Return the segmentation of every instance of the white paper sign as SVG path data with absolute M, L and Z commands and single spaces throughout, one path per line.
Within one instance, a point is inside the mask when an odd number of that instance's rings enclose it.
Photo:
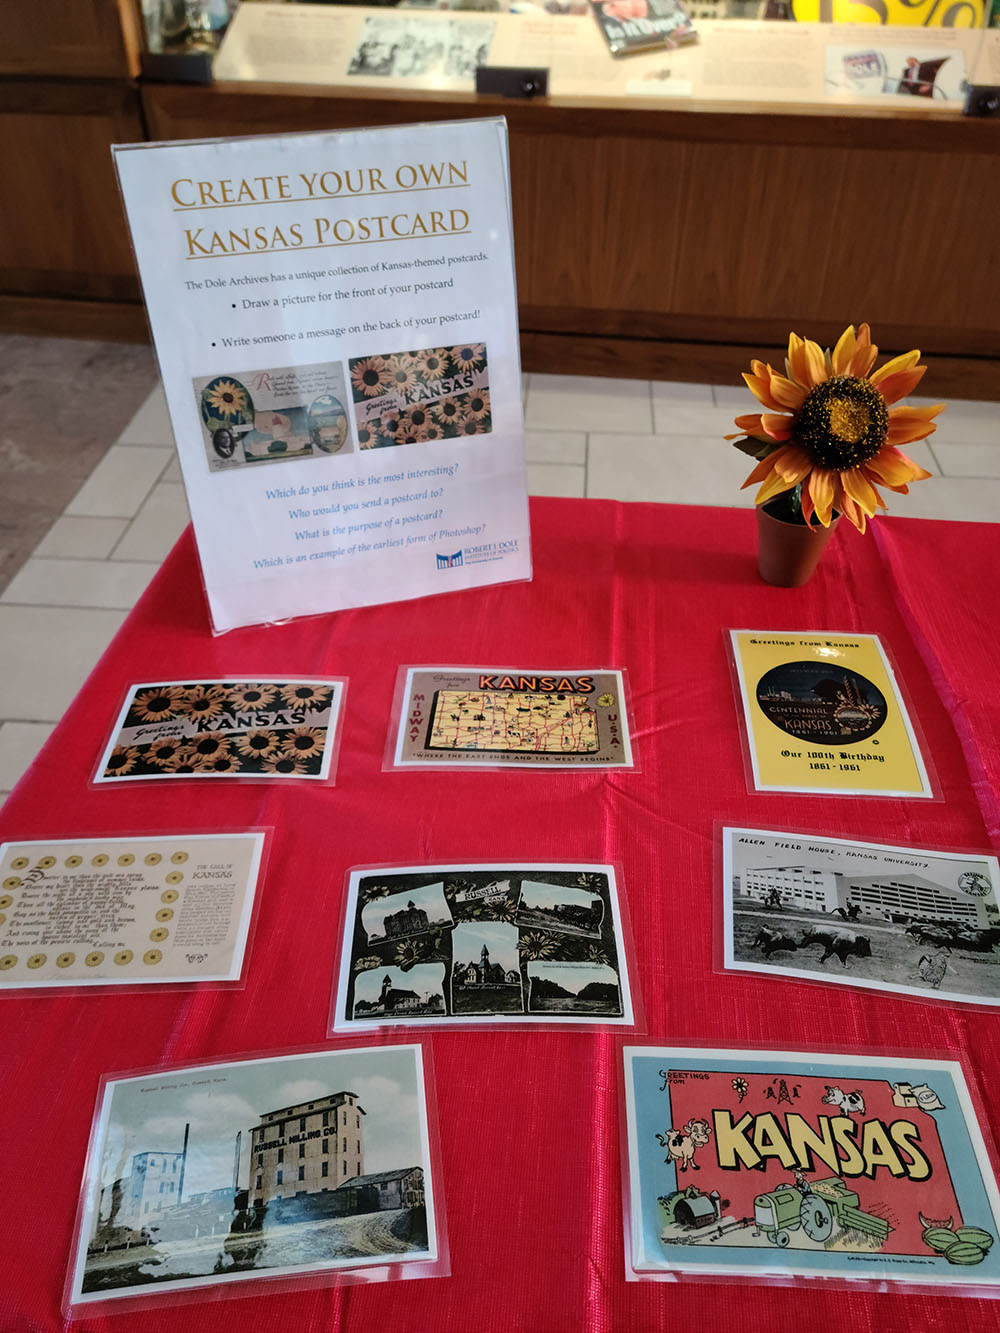
M 114 151 L 192 514 L 213 625 L 218 630 L 531 577 L 506 132 L 502 119 L 371 130 L 117 147 Z

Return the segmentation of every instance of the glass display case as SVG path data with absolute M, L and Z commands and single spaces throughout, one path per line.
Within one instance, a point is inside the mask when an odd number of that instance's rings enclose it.
M 1000 86 L 1000 30 L 968 26 L 977 0 L 938 0 L 939 27 L 801 22 L 806 4 L 835 17 L 841 4 L 872 14 L 853 0 L 786 0 L 794 20 L 719 18 L 716 0 L 688 0 L 696 39 L 615 59 L 593 13 L 549 12 L 545 0 L 486 12 L 417 7 L 245 2 L 231 18 L 227 0 L 149 0 L 132 10 L 139 36 L 122 37 L 119 80 L 80 78 L 55 67 L 30 91 L 23 78 L 0 81 L 11 131 L 0 143 L 14 179 L 29 173 L 42 210 L 0 246 L 0 316 L 21 318 L 34 297 L 30 325 L 65 329 L 68 312 L 86 328 L 144 331 L 139 294 L 108 150 L 109 143 L 335 129 L 504 114 L 509 128 L 522 350 L 526 368 L 662 378 L 708 378 L 751 355 L 775 356 L 790 327 L 806 327 L 820 342 L 834 340 L 847 322 L 870 319 L 887 347 L 922 346 L 943 392 L 990 396 L 998 392 L 1000 264 L 993 218 L 1000 213 L 999 120 L 962 115 L 967 85 Z M 476 68 L 547 70 L 547 96 L 520 100 L 476 93 Z M 201 59 L 213 81 L 194 85 L 148 70 L 150 59 Z M 72 218 L 56 204 L 73 178 L 81 201 Z M 157 27 L 160 51 L 142 37 L 140 21 Z M 105 25 L 113 0 L 88 0 Z M 717 0 L 730 14 L 744 0 Z M 30 154 L 17 148 L 16 135 L 30 139 Z M 563 10 L 580 0 L 553 0 Z

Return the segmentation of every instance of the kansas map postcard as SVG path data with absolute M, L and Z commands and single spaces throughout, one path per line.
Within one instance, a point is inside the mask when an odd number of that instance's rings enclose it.
M 889 661 L 877 635 L 845 633 L 730 630 L 754 789 L 764 791 L 932 798 L 934 793 L 917 739 Z
M 717 1274 L 746 1279 L 816 1278 L 936 1284 L 954 1294 L 1000 1286 L 1000 1195 L 961 1066 L 950 1061 L 850 1055 L 681 1048 L 625 1047 L 624 1068 L 627 1115 L 627 1276 L 635 1279 Z
M 209 834 L 16 842 L 0 844 L 0 989 L 121 984 L 239 980 L 241 973 L 265 838 L 261 831 L 238 834 Z
M 438 1260 L 439 1244 L 430 1156 L 422 1049 L 417 1044 L 313 1052 L 171 1068 L 105 1081 L 98 1097 L 67 1292 L 67 1304 L 79 1306 L 144 1295 L 154 1298 L 268 1277 L 323 1274 L 362 1267 L 377 1277 L 428 1275 L 415 1268 Z
M 397 695 L 402 700 L 393 762 L 394 766 L 451 767 L 496 767 L 500 766 L 629 768 L 634 767 L 622 671 L 605 669 L 565 670 L 477 667 L 404 667 Z
M 132 685 L 94 777 L 96 783 L 120 782 L 141 779 L 214 778 L 299 779 L 326 780 L 330 779 L 346 682 L 342 679 L 273 679 L 172 681 Z
M 350 874 L 343 945 L 331 1026 L 333 1031 L 372 1027 L 530 1024 L 534 1025 L 633 1026 L 635 1021 L 614 867 L 557 863 L 524 863 L 394 867 L 354 870 Z
M 995 855 L 936 851 L 749 828 L 723 828 L 722 888 L 724 966 L 728 969 L 829 982 L 916 997 L 1000 1006 L 1000 866 Z

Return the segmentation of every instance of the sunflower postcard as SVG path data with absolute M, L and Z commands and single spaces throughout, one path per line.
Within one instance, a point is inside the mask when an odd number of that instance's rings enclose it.
M 340 678 L 157 682 L 131 686 L 94 779 L 97 784 L 142 779 L 199 778 L 304 779 L 327 781 L 332 779 L 346 679 Z
M 347 414 L 344 407 L 346 391 L 342 366 L 337 362 L 246 371 L 194 378 L 193 384 L 202 423 L 203 442 L 210 472 L 229 471 L 249 465 L 315 458 L 350 453 L 352 448 Z
M 492 423 L 486 344 L 473 342 L 460 346 L 426 348 L 350 359 L 349 367 L 360 449 L 369 449 L 489 434 Z

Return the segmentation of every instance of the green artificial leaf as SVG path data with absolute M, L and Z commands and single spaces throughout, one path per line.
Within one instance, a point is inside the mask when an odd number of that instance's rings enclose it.
M 760 461 L 768 456 L 780 447 L 777 441 L 769 440 L 764 440 L 751 436 L 747 436 L 730 442 L 742 452 Z

